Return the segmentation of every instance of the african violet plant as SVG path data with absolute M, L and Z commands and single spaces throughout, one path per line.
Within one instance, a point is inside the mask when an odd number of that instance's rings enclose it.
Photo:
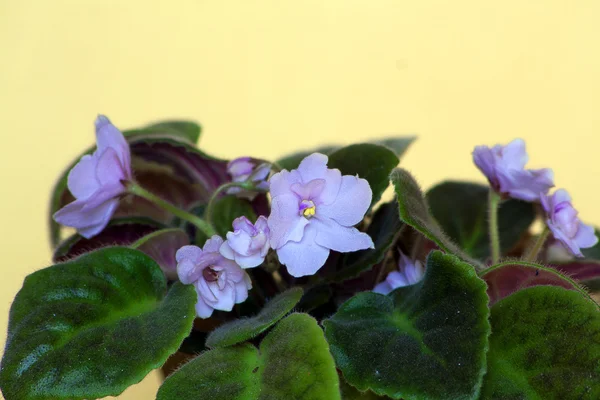
M 522 139 L 503 146 L 474 148 L 473 159 L 491 185 L 452 181 L 441 183 L 423 194 L 410 173 L 396 167 L 413 138 L 397 138 L 299 153 L 273 162 L 246 157 L 227 162 L 210 156 L 195 147 L 201 129 L 192 122 L 166 122 L 122 133 L 103 116 L 96 120 L 97 147 L 90 149 L 59 180 L 52 195 L 50 229 L 55 264 L 28 276 L 11 307 L 7 342 L 0 373 L 0 384 L 6 399 L 89 399 L 118 394 L 158 367 L 168 375 L 157 395 L 158 400 L 209 399 L 222 400 L 279 399 L 600 399 L 600 312 L 589 292 L 598 288 L 600 249 L 594 229 L 580 221 L 566 190 L 548 192 L 554 184 L 551 169 L 526 170 L 527 154 Z M 393 202 L 381 202 L 381 196 L 391 181 L 396 193 Z M 542 233 L 535 235 L 530 228 L 538 217 L 545 223 Z M 79 232 L 65 239 L 63 226 L 74 228 Z

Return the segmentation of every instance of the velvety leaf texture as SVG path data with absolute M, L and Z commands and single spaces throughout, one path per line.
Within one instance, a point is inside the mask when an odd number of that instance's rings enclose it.
M 326 336 L 336 363 L 347 381 L 361 391 L 369 389 L 376 393 L 398 399 L 477 399 L 486 365 L 487 342 L 490 331 L 488 302 L 485 283 L 477 277 L 473 267 L 452 256 L 436 251 L 430 254 L 427 260 L 425 278 L 417 284 L 397 289 L 388 296 L 370 292 L 360 293 L 343 304 L 333 316 L 324 322 Z
M 482 399 L 521 399 L 536 400 L 559 399 L 563 400 L 578 399 L 600 399 L 600 314 L 597 305 L 577 292 L 553 286 L 537 286 L 524 289 L 496 303 L 491 310 L 492 334 L 490 338 L 490 349 L 488 355 L 488 370 L 482 390 Z
M 299 287 L 295 287 L 278 295 L 268 302 L 258 315 L 253 317 L 234 321 L 223 325 L 213 331 L 207 338 L 206 344 L 209 348 L 230 346 L 249 340 L 263 332 L 269 328 L 291 311 L 300 300 L 303 294 L 303 290 Z
M 399 217 L 397 204 L 394 200 L 394 202 L 382 204 L 377 210 L 374 215 L 372 221 L 369 225 L 367 232 L 374 242 L 376 248 L 349 253 L 344 256 L 341 268 L 336 274 L 334 280 L 341 281 L 355 277 L 379 263 L 382 262 L 386 253 L 393 244 L 394 239 L 404 225 Z
M 475 260 L 463 251 L 453 242 L 449 239 L 436 220 L 431 216 L 428 205 L 419 186 L 413 177 L 406 171 L 402 169 L 397 169 L 392 172 L 390 178 L 394 186 L 398 202 L 399 212 L 400 217 L 405 223 L 409 225 L 439 246 L 444 251 L 455 255 L 475 266 L 481 267 L 483 265 L 479 261 Z
M 488 286 L 488 295 L 490 299 L 490 306 L 517 291 L 530 287 L 544 285 L 556 286 L 571 290 L 576 290 L 584 296 L 589 298 L 586 292 L 571 278 L 562 274 L 553 268 L 545 267 L 537 264 L 518 261 L 520 262 L 507 262 L 491 267 L 486 270 L 481 272 L 480 275 L 486 282 Z
M 170 355 L 176 351 L 191 329 L 195 314 L 194 308 L 196 297 L 192 287 L 177 283 L 167 292 L 165 277 L 153 260 L 139 251 L 125 248 L 113 247 L 94 251 L 69 262 L 46 268 L 28 276 L 11 307 L 7 342 L 0 373 L 0 385 L 6 398 L 11 400 L 32 399 L 86 399 L 118 395 L 129 386 L 138 382 L 150 371 L 161 366 Z
M 376 203 L 380 198 L 385 189 L 389 186 L 389 176 L 391 172 L 399 163 L 399 159 L 394 152 L 387 147 L 375 144 L 364 143 L 347 146 L 335 151 L 329 155 L 329 159 L 328 168 L 338 168 L 344 175 L 356 175 L 368 181 L 373 193 L 372 201 L 372 205 Z
M 195 400 L 199 399 L 228 400 L 341 400 L 337 372 L 322 331 L 315 320 L 306 314 L 292 314 L 284 319 L 265 337 L 260 346 L 260 352 L 253 346 L 246 344 L 207 351 L 185 365 L 177 372 L 168 378 L 158 392 L 157 400 Z
M 448 181 L 440 184 L 429 190 L 426 197 L 433 217 L 441 226 L 444 232 L 468 254 L 473 257 L 482 260 L 487 259 L 490 255 L 488 231 L 488 205 L 489 187 L 472 183 Z M 516 245 L 535 219 L 534 204 L 518 200 L 510 199 L 501 203 L 498 213 L 498 227 L 501 249 L 501 253 L 505 254 Z

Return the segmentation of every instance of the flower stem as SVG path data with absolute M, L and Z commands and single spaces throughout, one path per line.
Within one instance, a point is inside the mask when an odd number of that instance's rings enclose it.
M 500 255 L 500 244 L 498 226 L 498 207 L 501 200 L 501 196 L 497 192 L 492 189 L 490 189 L 488 201 L 489 225 L 489 234 L 490 244 L 492 256 L 492 263 L 496 265 L 499 261 Z
M 546 225 L 544 229 L 542 232 L 539 236 L 537 240 L 529 252 L 526 258 L 526 261 L 533 262 L 535 262 L 542 248 L 548 237 L 550 232 L 549 228 Z
M 216 232 L 212 226 L 204 220 L 190 213 L 179 208 L 168 202 L 148 191 L 134 182 L 130 182 L 127 187 L 128 188 L 128 192 L 137 196 L 145 199 L 178 217 L 191 223 L 201 230 L 205 234 L 210 237 L 216 234 Z

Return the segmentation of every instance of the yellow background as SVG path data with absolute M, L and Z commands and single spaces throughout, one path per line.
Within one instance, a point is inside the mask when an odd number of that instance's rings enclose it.
M 304 147 L 333 142 L 347 143 L 393 133 L 416 133 L 420 137 L 403 161 L 425 187 L 448 177 L 484 181 L 470 160 L 473 145 L 503 143 L 515 137 L 526 138 L 533 167 L 553 167 L 558 186 L 569 189 L 583 218 L 600 225 L 600 212 L 596 206 L 600 118 L 600 3 L 596 0 L 427 1 L 341 0 L 296 1 L 106 0 L 0 0 L 0 155 L 2 271 L 0 313 L 0 329 L 3 342 L 9 306 L 25 275 L 50 263 L 45 220 L 51 186 L 66 164 L 94 141 L 93 121 L 97 113 L 105 113 L 122 129 L 160 119 L 178 117 L 196 119 L 204 125 L 201 147 L 224 158 L 248 154 L 270 158 Z M 126 399 L 153 399 L 159 383 L 154 373 L 120 398 Z

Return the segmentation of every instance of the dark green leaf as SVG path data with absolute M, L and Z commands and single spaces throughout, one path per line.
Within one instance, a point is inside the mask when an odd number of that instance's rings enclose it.
M 131 245 L 131 247 L 140 250 L 155 260 L 168 278 L 172 280 L 177 279 L 177 269 L 176 252 L 182 247 L 190 244 L 188 235 L 183 231 L 176 228 L 159 230 L 149 234 L 141 238 Z
M 274 297 L 256 316 L 244 319 L 236 320 L 223 325 L 213 331 L 207 339 L 206 344 L 209 348 L 231 346 L 251 339 L 265 331 L 290 312 L 299 301 L 304 291 L 300 287 L 295 287 Z
M 369 389 L 376 393 L 398 399 L 474 399 L 478 395 L 486 365 L 487 338 L 490 332 L 488 301 L 485 283 L 477 277 L 474 269 L 454 256 L 435 251 L 428 256 L 424 280 L 414 285 L 397 289 L 389 296 L 368 292 L 360 293 L 342 305 L 336 314 L 324 322 L 326 336 L 337 364 L 347 381 L 361 391 Z
M 277 161 L 277 164 L 284 169 L 291 170 L 297 168 L 302 160 L 309 155 L 316 152 L 328 155 L 343 147 L 342 145 L 329 145 L 327 146 L 322 146 L 310 151 L 303 151 L 292 154 L 282 158 Z M 375 140 L 369 143 L 381 145 L 389 148 L 400 158 L 416 138 L 415 136 L 410 136 L 402 137 L 393 136 Z
M 28 276 L 11 307 L 7 343 L 0 373 L 0 385 L 6 398 L 13 400 L 30 399 L 84 399 L 118 395 L 129 386 L 138 382 L 153 369 L 160 367 L 170 355 L 176 351 L 191 329 L 195 314 L 196 295 L 193 287 L 176 283 L 166 295 L 166 283 L 163 273 L 153 260 L 139 251 L 126 248 L 113 247 L 98 250 L 71 261 L 44 269 Z
M 217 232 L 220 236 L 224 236 L 227 232 L 232 230 L 232 224 L 233 220 L 244 215 L 252 222 L 256 221 L 257 216 L 256 216 L 252 207 L 251 203 L 247 200 L 231 195 L 229 196 L 225 196 L 215 201 L 211 217 L 211 221 Z
M 175 120 L 171 121 L 163 121 L 149 125 L 143 128 L 128 130 L 123 132 L 126 137 L 147 136 L 173 137 L 186 140 L 192 144 L 196 144 L 200 136 L 201 128 L 197 123 L 190 121 Z
M 501 300 L 492 307 L 491 314 L 492 332 L 488 357 L 488 370 L 482 390 L 482 399 L 522 399 L 535 400 L 558 399 L 564 400 L 575 399 L 600 399 L 600 314 L 597 305 L 577 292 L 553 286 L 537 286 L 524 289 Z
M 340 281 L 355 277 L 379 263 L 382 262 L 387 252 L 393 244 L 394 239 L 404 225 L 399 217 L 397 203 L 394 201 L 390 203 L 382 204 L 374 214 L 373 219 L 368 228 L 367 232 L 374 242 L 376 248 L 349 253 L 344 256 L 341 269 L 336 273 L 335 280 Z
M 384 146 L 374 144 L 364 143 L 347 146 L 335 151 L 329 155 L 328 168 L 338 168 L 344 175 L 356 175 L 368 181 L 373 193 L 372 205 L 376 203 L 380 198 L 385 189 L 389 186 L 389 176 L 392 171 L 399 163 L 399 159 L 392 150 Z
M 473 259 L 466 254 L 454 243 L 450 240 L 436 221 L 430 214 L 428 205 L 417 183 L 411 175 L 406 171 L 402 169 L 397 169 L 392 172 L 391 177 L 392 183 L 394 184 L 398 202 L 400 218 L 406 223 L 435 243 L 444 251 L 456 255 L 462 259 L 476 266 L 481 267 L 481 263 Z
M 55 263 L 62 262 L 83 254 L 103 247 L 119 245 L 120 246 L 127 246 L 144 236 L 148 234 L 157 231 L 165 226 L 149 219 L 143 218 L 119 218 L 111 221 L 105 229 L 97 235 L 88 240 L 78 234 L 74 234 L 61 243 L 54 252 L 53 259 Z
M 372 143 L 381 145 L 386 146 L 393 150 L 396 155 L 400 158 L 405 153 L 408 148 L 415 140 L 417 136 L 409 136 L 405 137 L 390 137 L 377 140 L 373 141 Z
M 165 381 L 158 393 L 157 400 L 193 400 L 200 399 L 223 400 L 280 400 L 288 399 L 341 400 L 337 373 L 322 331 L 315 320 L 306 314 L 292 314 L 280 322 L 266 337 L 260 345 L 260 351 L 248 344 L 225 348 L 218 348 L 204 353 L 184 366 Z
M 547 285 L 558 286 L 566 289 L 579 291 L 584 296 L 589 297 L 585 291 L 571 278 L 562 274 L 554 269 L 536 264 L 520 261 L 514 261 L 496 265 L 485 270 L 480 273 L 481 278 L 485 280 L 488 286 L 488 295 L 490 299 L 490 306 L 517 291 L 530 287 L 542 285 Z
M 311 151 L 303 151 L 292 154 L 282 158 L 276 161 L 276 164 L 283 169 L 292 170 L 297 168 L 302 160 L 306 157 L 314 153 L 321 153 L 326 155 L 329 154 L 340 146 L 323 146 L 318 148 Z
M 473 257 L 482 260 L 487 259 L 491 253 L 489 245 L 488 203 L 489 187 L 472 183 L 448 181 L 440 184 L 429 190 L 426 197 L 433 217 L 437 220 L 444 232 L 468 254 Z M 499 232 L 501 248 L 501 254 L 505 254 L 513 248 L 528 230 L 535 218 L 534 204 L 518 200 L 510 199 L 501 203 L 498 213 Z
M 343 378 L 340 378 L 340 387 L 342 400 L 376 400 L 389 399 L 389 397 L 379 396 L 370 391 L 362 392 L 357 390 L 357 389 L 345 382 Z

